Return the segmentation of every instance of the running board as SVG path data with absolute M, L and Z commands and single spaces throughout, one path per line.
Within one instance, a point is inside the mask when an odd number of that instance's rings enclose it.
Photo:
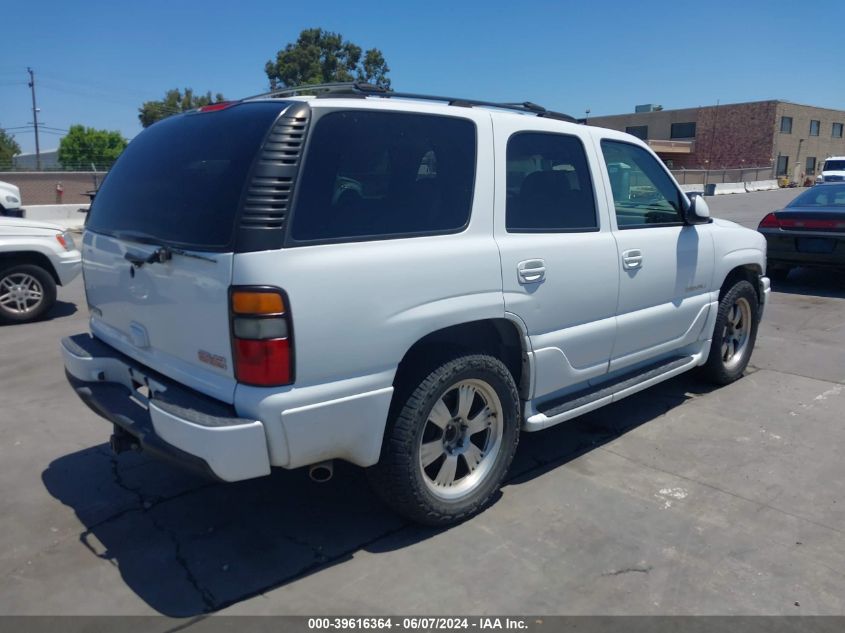
M 541 430 L 576 417 L 610 403 L 619 400 L 686 371 L 697 365 L 702 355 L 698 354 L 693 356 L 676 357 L 640 369 L 633 373 L 625 374 L 609 382 L 538 405 L 537 412 L 527 418 L 523 427 L 527 431 Z

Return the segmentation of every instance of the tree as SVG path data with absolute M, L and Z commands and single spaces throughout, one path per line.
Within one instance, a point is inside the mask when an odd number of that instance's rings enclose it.
M 166 117 L 209 104 L 224 101 L 225 97 L 218 92 L 213 98 L 210 90 L 204 95 L 194 95 L 192 88 L 185 88 L 184 93 L 177 89 L 167 90 L 164 99 L 157 101 L 147 101 L 140 107 L 138 117 L 143 127 L 145 128 Z
M 81 125 L 71 125 L 68 134 L 61 139 L 58 151 L 58 159 L 64 168 L 72 168 L 89 167 L 92 163 L 99 168 L 108 167 L 114 162 L 129 142 L 118 131 L 98 130 L 94 128 L 87 128 Z
M 344 39 L 341 34 L 325 31 L 319 28 L 303 30 L 295 43 L 290 43 L 277 53 L 275 61 L 269 60 L 264 67 L 272 88 L 337 82 L 364 81 L 386 88 L 390 88 L 390 80 L 387 76 L 389 69 L 381 51 L 375 48 L 368 50 L 362 54 L 362 48 Z
M 8 168 L 12 166 L 12 158 L 21 152 L 20 147 L 11 134 L 7 133 L 4 129 L 0 128 L 0 167 Z

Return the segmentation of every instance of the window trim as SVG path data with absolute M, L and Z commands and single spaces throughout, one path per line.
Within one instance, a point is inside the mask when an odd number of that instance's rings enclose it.
M 654 158 L 659 167 L 668 175 L 672 184 L 679 196 L 678 201 L 684 206 L 684 200 L 689 200 L 685 193 L 679 188 L 671 172 L 665 165 L 648 147 L 622 140 L 610 137 L 601 137 L 599 140 L 599 147 L 604 171 L 607 177 L 607 187 L 612 199 L 612 187 L 607 169 L 607 163 L 602 146 L 605 141 L 632 146 L 644 150 Z M 684 217 L 684 209 L 677 211 L 682 219 L 678 222 L 654 223 L 620 226 L 617 218 L 615 201 L 611 201 L 612 217 L 617 230 L 626 230 L 683 226 L 689 226 Z
M 638 125 L 626 126 L 625 133 L 633 136 L 641 140 L 646 141 L 648 137 L 648 130 L 649 126 L 647 125 Z M 645 136 L 641 137 L 629 130 L 637 130 L 639 129 L 644 130 Z
M 670 123 L 670 140 L 675 139 L 683 139 L 696 138 L 697 130 L 697 121 L 681 121 L 677 122 Z M 691 125 L 693 133 L 692 136 L 686 135 L 675 135 L 674 130 L 675 126 L 680 126 L 683 125 Z
M 504 222 L 505 234 L 540 234 L 589 233 L 601 231 L 601 220 L 599 212 L 596 183 L 584 140 L 578 135 L 560 132 L 535 129 L 526 129 L 513 132 L 509 135 L 505 144 L 505 207 Z M 511 140 L 515 137 L 524 134 L 541 134 L 551 136 L 557 136 L 573 138 L 579 142 L 584 154 L 585 164 L 589 173 L 596 223 L 595 227 L 549 229 L 532 229 L 528 228 L 510 229 L 507 225 L 507 166 L 508 150 Z
M 821 122 L 820 120 L 815 120 L 811 119 L 809 127 L 808 136 L 813 136 L 817 137 L 820 136 Z M 815 134 L 813 131 L 813 126 L 814 122 L 816 124 L 815 129 Z
M 787 134 L 792 134 L 793 125 L 794 121 L 792 116 L 782 115 L 780 123 L 780 133 Z M 789 120 L 789 129 L 784 131 L 784 124 L 786 120 Z
M 479 133 L 478 124 L 474 119 L 461 116 L 399 110 L 342 107 L 312 110 L 312 117 L 296 180 L 293 199 L 290 204 L 290 212 L 285 224 L 283 244 L 281 248 L 293 248 L 334 244 L 369 242 L 437 236 L 456 235 L 466 232 L 471 224 L 476 200 L 476 189 L 479 167 Z M 449 119 L 456 119 L 469 122 L 473 127 L 475 143 L 473 147 L 474 155 L 469 209 L 465 223 L 457 228 L 433 231 L 425 231 L 339 237 L 319 239 L 299 240 L 292 237 L 292 228 L 299 203 L 301 192 L 301 181 L 306 170 L 311 154 L 310 150 L 317 124 L 328 115 L 346 112 L 360 112 L 398 114 Z
M 833 122 L 831 129 L 831 138 L 843 138 L 843 131 L 845 131 L 845 124 L 838 122 Z M 836 126 L 839 126 L 839 135 L 835 135 Z

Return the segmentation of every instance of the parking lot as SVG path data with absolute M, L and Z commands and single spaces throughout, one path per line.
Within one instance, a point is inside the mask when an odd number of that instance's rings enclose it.
M 267 478 L 227 485 L 211 483 L 139 454 L 111 455 L 107 443 L 110 427 L 82 404 L 66 385 L 58 339 L 86 329 L 87 314 L 81 277 L 61 292 L 50 320 L 0 330 L 0 614 L 155 614 L 190 616 L 219 611 L 244 614 L 843 614 L 845 605 L 845 277 L 800 269 L 773 290 L 747 376 L 718 390 L 685 375 L 540 434 L 524 434 L 509 480 L 496 503 L 480 516 L 452 529 L 434 530 L 409 525 L 385 508 L 369 491 L 362 471 L 339 463 L 329 484 L 313 484 L 303 471 L 280 471 Z M 779 191 L 708 198 L 713 214 L 754 227 L 761 217 L 799 192 Z

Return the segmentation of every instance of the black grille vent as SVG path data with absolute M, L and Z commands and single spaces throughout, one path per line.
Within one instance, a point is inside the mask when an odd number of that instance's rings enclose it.
M 294 185 L 308 126 L 310 109 L 306 103 L 291 105 L 279 119 L 266 139 L 259 158 L 253 169 L 240 216 L 241 250 L 261 250 L 280 247 L 283 239 L 282 235 L 293 194 Z

